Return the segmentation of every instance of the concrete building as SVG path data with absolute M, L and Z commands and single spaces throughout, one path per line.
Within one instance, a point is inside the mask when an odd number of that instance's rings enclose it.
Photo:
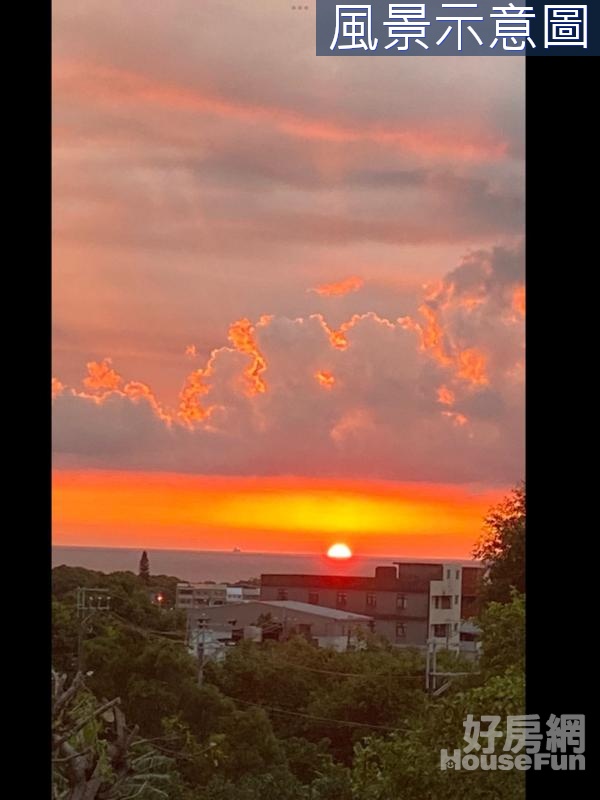
M 231 585 L 224 583 L 212 583 L 208 582 L 198 583 L 177 583 L 176 592 L 176 608 L 186 609 L 208 606 L 216 606 L 253 600 L 258 600 L 260 596 L 260 588 L 255 586 L 249 586 L 241 584 Z
M 227 585 L 226 602 L 231 603 L 245 602 L 251 600 L 260 600 L 260 586 Z
M 213 606 L 224 605 L 227 601 L 227 584 L 223 583 L 178 583 L 176 587 L 176 608 L 188 609 L 206 606 Z
M 461 654 L 470 659 L 477 659 L 481 652 L 481 629 L 470 620 L 463 620 L 460 625 L 460 650 Z
M 252 601 L 219 607 L 205 608 L 193 608 L 188 611 L 188 639 L 195 647 L 204 637 L 204 645 L 207 650 L 209 641 L 237 641 L 242 638 L 260 639 L 265 638 L 285 639 L 295 635 L 304 636 L 318 646 L 344 651 L 350 647 L 359 647 L 362 640 L 360 632 L 366 633 L 371 630 L 374 622 L 371 616 L 351 612 L 344 609 L 329 608 L 303 602 L 274 600 L 270 601 Z M 256 625 L 262 621 L 262 628 Z
M 357 577 L 333 575 L 301 575 L 263 574 L 261 578 L 261 601 L 298 602 L 342 610 L 357 614 L 365 614 L 374 619 L 374 631 L 398 646 L 410 646 L 425 647 L 428 641 L 435 641 L 439 646 L 454 650 L 460 650 L 460 622 L 477 612 L 478 582 L 483 571 L 480 566 L 455 563 L 416 563 L 394 562 L 393 566 L 377 566 L 374 577 Z

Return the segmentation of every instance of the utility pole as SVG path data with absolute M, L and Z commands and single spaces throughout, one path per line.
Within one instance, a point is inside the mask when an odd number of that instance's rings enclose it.
M 468 677 L 479 674 L 479 672 L 450 672 L 437 670 L 437 642 L 434 640 L 428 640 L 427 644 L 425 678 L 425 686 L 426 692 L 431 693 L 432 697 L 437 697 L 447 689 L 454 678 L 463 677 Z M 447 682 L 438 687 L 438 678 L 445 678 Z
M 83 673 L 84 669 L 84 638 L 88 622 L 96 612 L 107 611 L 110 609 L 110 605 L 111 597 L 108 593 L 109 589 L 103 589 L 83 587 L 78 587 L 76 595 L 76 606 L 78 621 L 77 652 L 77 671 Z
M 205 664 L 206 629 L 206 624 L 211 620 L 203 613 L 197 621 L 198 630 L 201 631 L 201 642 L 198 642 L 197 647 L 197 652 L 199 664 L 198 679 L 198 685 L 200 688 L 203 684 L 203 672 Z

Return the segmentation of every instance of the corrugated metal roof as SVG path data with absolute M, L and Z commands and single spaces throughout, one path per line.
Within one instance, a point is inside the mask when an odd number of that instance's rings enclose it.
M 261 606 L 271 606 L 285 609 L 292 611 L 302 612 L 337 620 L 347 620 L 368 621 L 372 619 L 370 616 L 350 612 L 340 609 L 335 609 L 308 603 L 296 601 L 283 601 L 259 601 L 257 604 Z

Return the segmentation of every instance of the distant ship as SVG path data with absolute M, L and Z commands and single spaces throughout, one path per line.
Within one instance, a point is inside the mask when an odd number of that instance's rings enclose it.
M 233 552 L 237 553 L 241 552 L 241 549 L 237 547 L 234 547 L 233 550 Z

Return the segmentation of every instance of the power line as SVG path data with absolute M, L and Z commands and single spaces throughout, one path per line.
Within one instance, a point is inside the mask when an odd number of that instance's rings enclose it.
M 169 637 L 177 637 L 177 640 L 184 642 L 185 637 L 181 632 L 175 631 L 157 631 L 139 626 L 132 623 L 113 610 L 112 609 L 111 615 L 117 618 L 124 626 L 136 631 L 145 636 L 152 636 L 160 638 Z M 171 642 L 176 640 L 169 638 Z
M 346 677 L 367 678 L 391 678 L 395 679 L 404 678 L 421 678 L 423 674 L 423 670 L 414 673 L 406 674 L 397 674 L 390 672 L 354 673 L 331 670 L 325 670 L 287 661 L 280 659 L 283 665 L 288 666 L 293 666 L 304 670 L 321 674 Z M 270 666 L 278 667 L 278 664 L 272 663 Z
M 244 700 L 227 695 L 222 695 L 235 702 L 269 711 L 276 713 L 280 713 L 303 718 L 357 728 L 367 728 L 391 731 L 392 732 L 400 732 L 408 730 L 406 729 L 384 725 L 380 725 L 372 723 L 364 723 L 348 720 L 342 720 L 283 709 L 264 705 Z

